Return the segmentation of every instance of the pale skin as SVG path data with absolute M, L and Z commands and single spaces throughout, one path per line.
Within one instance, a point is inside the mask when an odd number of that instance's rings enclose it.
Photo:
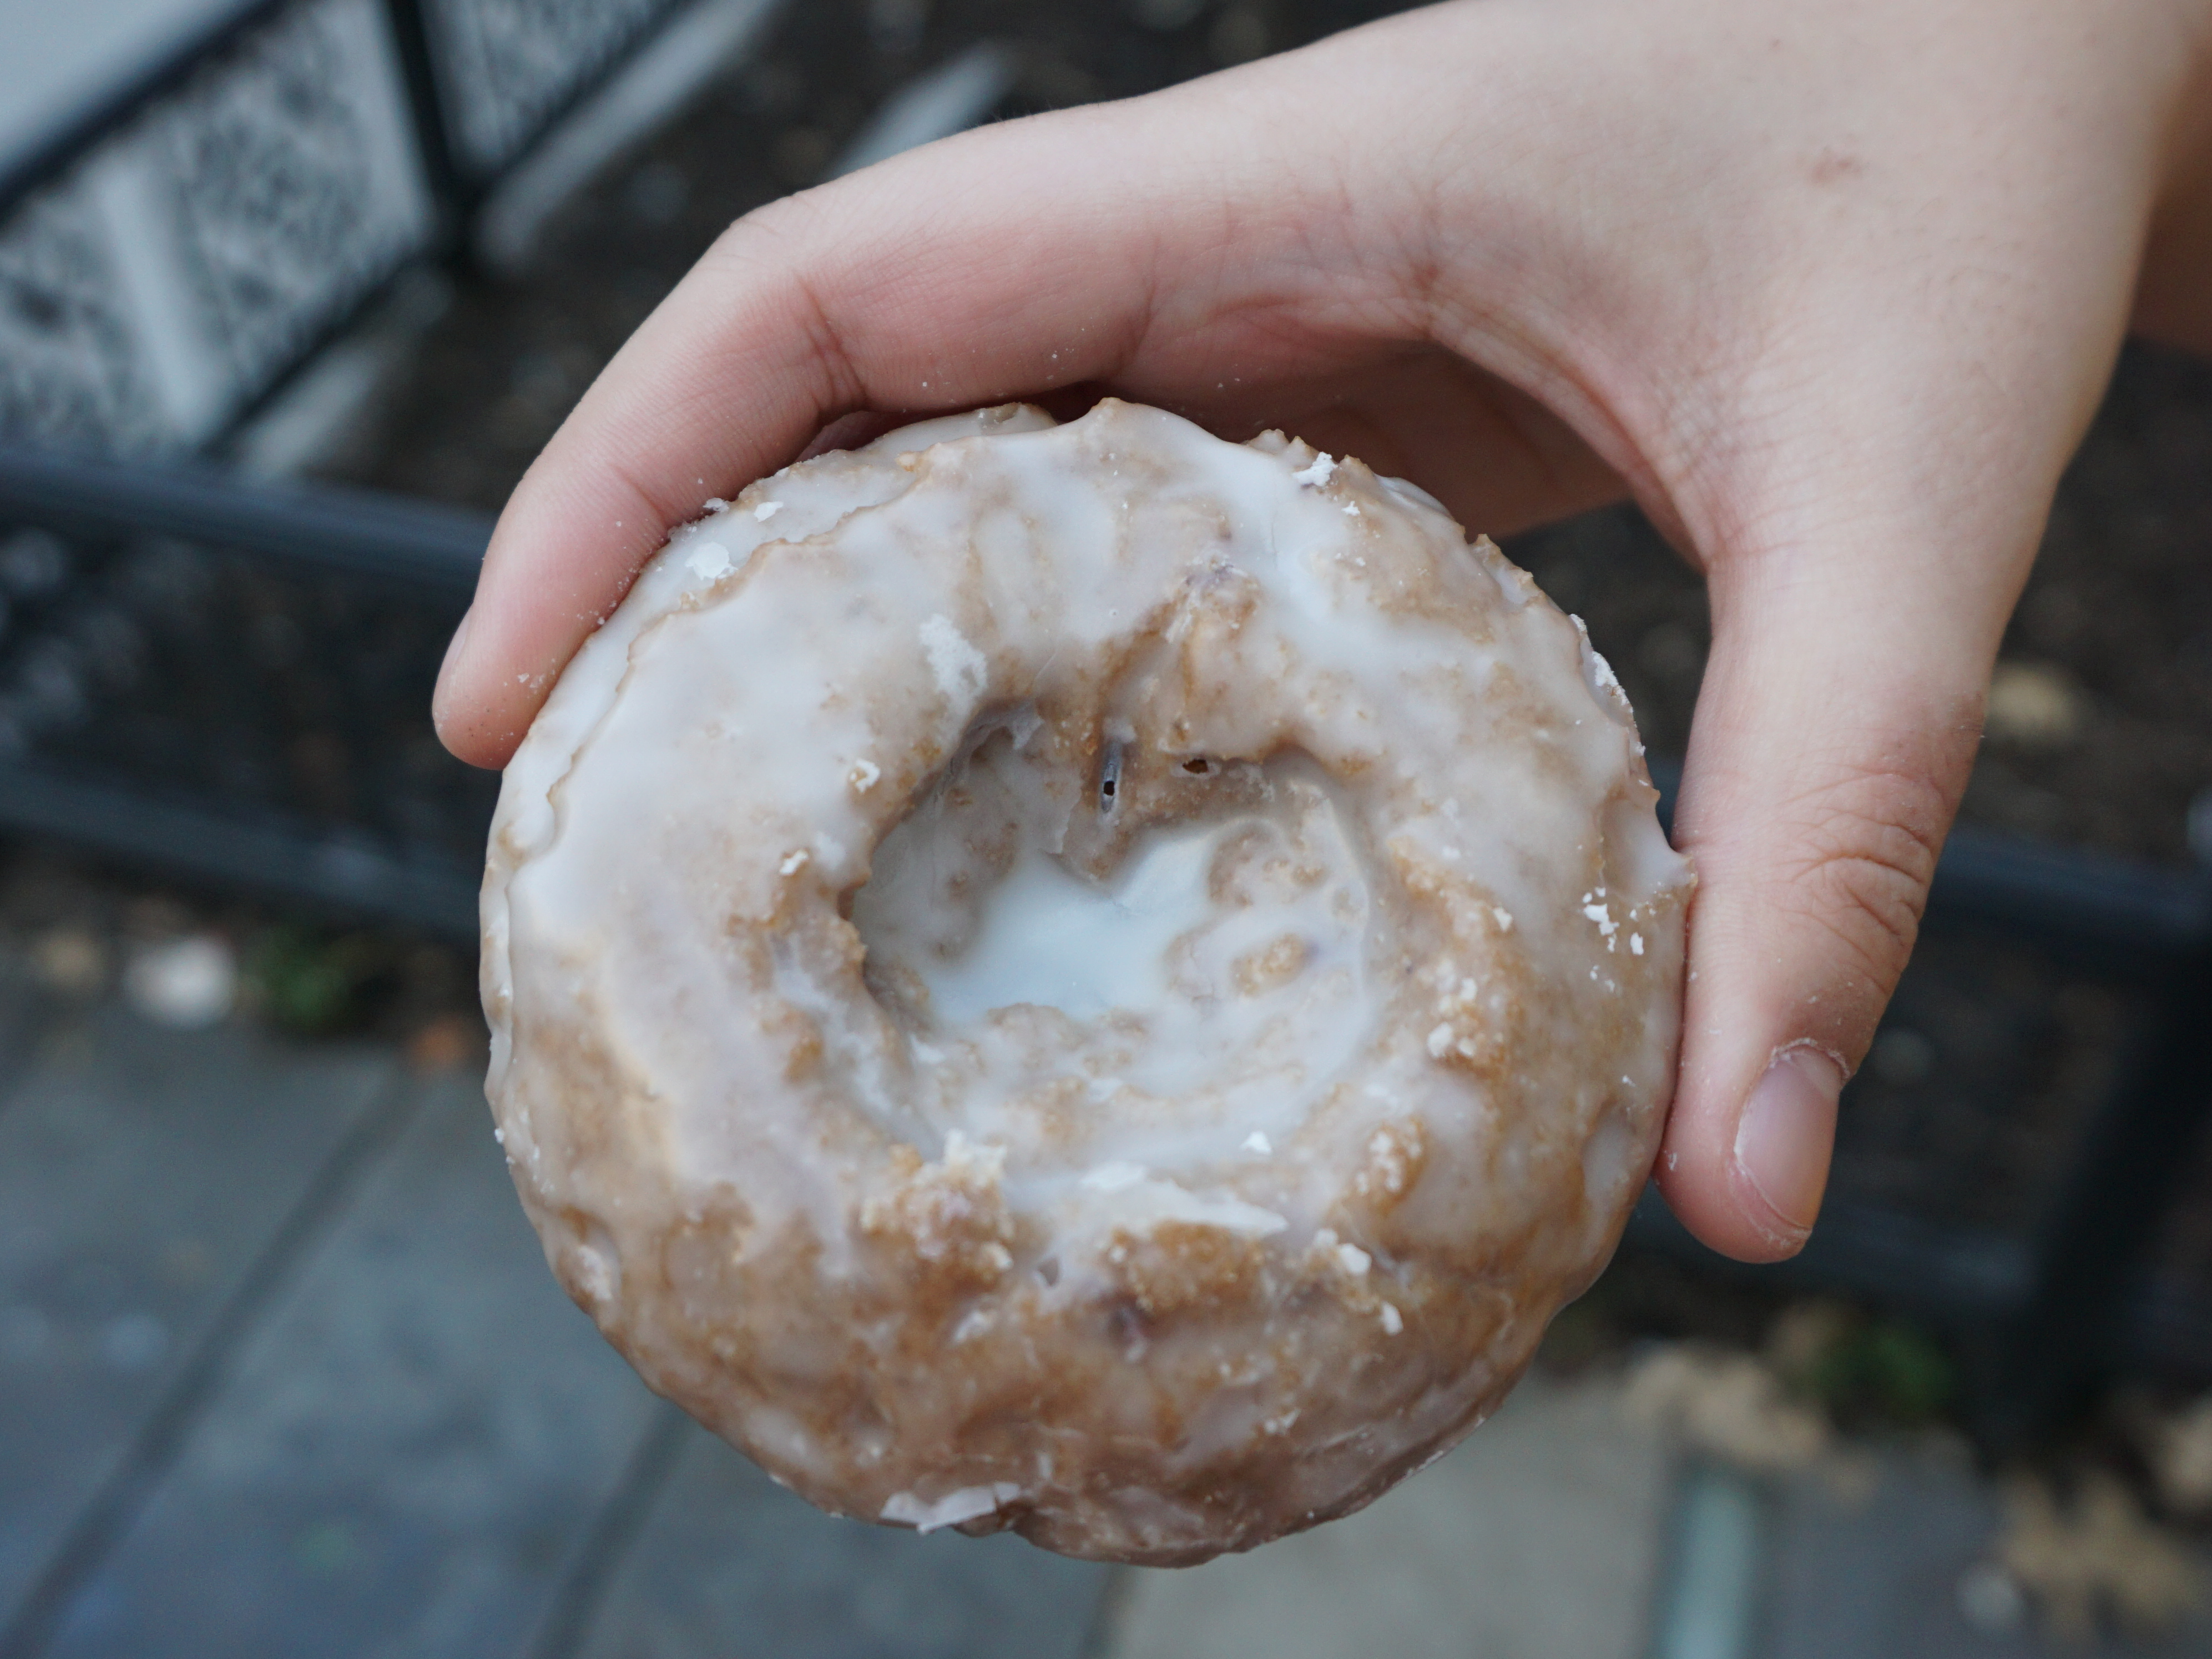
M 2202 350 L 2212 341 L 2212 0 L 1455 0 L 1151 97 L 1004 125 L 952 139 L 764 209 L 734 224 L 616 357 L 531 469 L 506 509 L 436 693 L 439 732 L 464 760 L 503 765 L 562 665 L 675 525 L 803 453 L 832 422 L 1107 392 L 1174 409 L 1231 438 L 1274 425 L 1427 486 L 1468 526 L 1499 535 L 1629 495 L 1707 576 L 1715 628 L 1675 826 L 1698 871 L 1679 1082 L 1656 1176 L 1679 1217 L 1714 1249 L 1754 1261 L 1796 1252 L 1819 1212 L 1841 1083 L 1862 1057 L 1907 956 L 1977 741 L 1987 678 L 2056 489 L 2130 327 Z

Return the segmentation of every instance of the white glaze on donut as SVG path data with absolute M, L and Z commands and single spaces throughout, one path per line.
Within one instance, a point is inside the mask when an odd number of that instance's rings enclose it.
M 1662 836 L 1626 700 L 1576 623 L 1418 490 L 1273 434 L 1235 447 L 1162 412 L 1110 402 L 1066 427 L 1019 408 L 933 422 L 787 471 L 677 536 L 567 671 L 506 775 L 484 891 L 484 988 L 495 1040 L 489 1089 L 523 1199 L 563 1283 L 649 1381 L 819 1504 L 900 1524 L 1017 1529 L 1067 1553 L 1152 1563 L 1196 1560 L 1346 1512 L 1437 1454 L 1489 1411 L 1525 1366 L 1546 1322 L 1601 1265 L 1647 1173 L 1672 1083 L 1688 872 Z

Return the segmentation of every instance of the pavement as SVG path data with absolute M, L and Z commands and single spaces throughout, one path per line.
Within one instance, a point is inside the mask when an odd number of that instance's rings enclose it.
M 416 1070 L 391 1046 L 286 1041 L 239 1017 L 210 1031 L 164 1030 L 113 1001 L 70 1002 L 33 989 L 20 962 L 0 958 L 0 1659 L 301 1655 L 540 1659 L 1917 1659 L 1917 1656 L 2172 1655 L 2212 1651 L 2203 1621 L 2150 1645 L 2054 1646 L 2024 1609 L 1984 1595 L 2000 1497 L 1940 1443 L 1854 1450 L 1850 1465 L 1755 1478 L 1700 1459 L 1625 1408 L 1618 1375 L 1532 1378 L 1464 1447 L 1356 1516 L 1249 1553 L 1184 1571 L 1119 1571 L 1057 1559 L 1012 1538 L 923 1537 L 818 1515 L 648 1393 L 554 1285 L 512 1193 L 472 1069 Z

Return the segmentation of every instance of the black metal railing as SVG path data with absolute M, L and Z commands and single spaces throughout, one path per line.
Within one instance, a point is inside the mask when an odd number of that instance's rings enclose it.
M 252 485 L 223 475 L 0 452 L 0 826 L 194 878 L 472 941 L 484 835 L 497 781 L 447 757 L 428 728 L 428 699 L 448 635 L 466 605 L 490 526 L 481 517 L 358 492 Z

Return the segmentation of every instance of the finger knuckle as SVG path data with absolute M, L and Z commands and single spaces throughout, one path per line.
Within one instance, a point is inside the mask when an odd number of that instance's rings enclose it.
M 717 274 L 738 279 L 753 276 L 763 263 L 772 262 L 780 252 L 786 252 L 802 236 L 811 213 L 796 198 L 781 198 L 745 212 L 722 228 L 701 258 L 701 267 Z
M 1954 805 L 1946 792 L 1920 772 L 1864 766 L 1829 776 L 1789 802 L 1789 826 L 1797 854 L 1777 872 L 1782 905 L 1825 930 L 1866 976 L 1886 988 L 1893 984 L 1913 946 Z
M 824 276 L 817 252 L 822 225 L 820 205 L 808 194 L 775 200 L 750 211 L 722 231 L 702 263 L 726 288 L 746 294 L 751 303 L 776 315 L 786 335 L 805 342 L 805 359 L 817 380 L 816 401 L 824 413 L 865 406 L 869 392 L 848 329 L 848 313 L 854 309 L 851 294 Z

